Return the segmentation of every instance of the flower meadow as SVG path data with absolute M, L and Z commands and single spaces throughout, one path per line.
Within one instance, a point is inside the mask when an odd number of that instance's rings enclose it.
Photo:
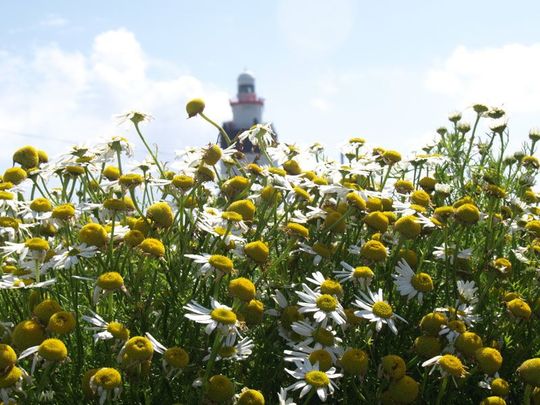
M 3 403 L 200 404 L 540 404 L 540 206 L 540 195 L 534 189 L 540 164 L 535 156 L 540 130 L 531 130 L 528 141 L 518 152 L 508 151 L 509 133 L 504 110 L 476 104 L 463 113 L 473 117 L 470 124 L 456 111 L 436 133 L 435 142 L 410 155 L 369 145 L 364 138 L 352 138 L 341 147 L 341 163 L 328 157 L 320 143 L 306 148 L 277 142 L 270 125 L 256 125 L 233 140 L 204 113 L 204 101 L 195 98 L 186 105 L 187 115 L 215 126 L 228 147 L 211 144 L 179 151 L 173 161 L 165 162 L 142 132 L 152 117 L 136 111 L 121 117 L 146 147 L 148 158 L 135 163 L 130 140 L 117 136 L 91 146 L 77 146 L 53 160 L 32 145 L 14 151 L 13 164 L 0 177 L 0 399 Z M 242 152 L 242 141 L 256 145 L 258 158 L 248 160 Z

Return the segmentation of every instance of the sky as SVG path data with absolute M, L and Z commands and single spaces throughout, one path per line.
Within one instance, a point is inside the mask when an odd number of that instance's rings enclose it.
M 512 145 L 517 148 L 526 139 L 529 129 L 540 126 L 540 30 L 537 23 L 540 1 L 466 1 L 440 2 L 391 0 L 376 2 L 345 0 L 207 1 L 60 1 L 10 2 L 3 0 L 0 24 L 0 169 L 10 166 L 13 150 L 29 143 L 47 151 L 51 156 L 67 151 L 72 144 L 97 142 L 102 136 L 125 135 L 142 151 L 132 127 L 118 125 L 113 115 L 136 109 L 150 114 L 155 118 L 143 128 L 149 142 L 158 145 L 163 160 L 172 160 L 176 150 L 216 141 L 216 130 L 199 118 L 186 119 L 185 102 L 194 97 L 205 98 L 207 114 L 219 122 L 232 118 L 228 100 L 236 95 L 236 77 L 246 68 L 255 73 L 257 94 L 266 99 L 264 118 L 273 123 L 281 141 L 303 145 L 321 141 L 331 151 L 352 136 L 363 137 L 375 146 L 399 150 L 405 155 L 431 140 L 439 126 L 448 124 L 447 113 L 457 110 L 466 112 L 465 119 L 471 121 L 470 105 L 479 102 L 502 107 L 508 112 Z

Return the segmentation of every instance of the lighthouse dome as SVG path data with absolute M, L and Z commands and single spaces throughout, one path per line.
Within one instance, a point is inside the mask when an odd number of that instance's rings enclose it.
M 248 71 L 244 71 L 239 75 L 237 80 L 239 86 L 242 85 L 251 85 L 253 86 L 255 82 L 255 78 L 253 74 L 252 73 Z

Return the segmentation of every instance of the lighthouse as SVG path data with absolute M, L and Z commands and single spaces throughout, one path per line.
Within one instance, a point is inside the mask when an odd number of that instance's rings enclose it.
M 255 77 L 250 71 L 244 71 L 237 77 L 237 92 L 236 99 L 231 99 L 230 104 L 233 115 L 232 121 L 224 122 L 222 126 L 228 135 L 232 142 L 238 141 L 235 148 L 245 154 L 245 159 L 248 163 L 255 162 L 262 164 L 268 164 L 265 158 L 260 156 L 258 147 L 254 145 L 247 139 L 241 142 L 237 140 L 238 135 L 247 130 L 256 124 L 264 124 L 263 117 L 264 99 L 257 96 L 255 85 Z M 220 136 L 220 143 L 223 148 L 228 146 L 225 139 Z

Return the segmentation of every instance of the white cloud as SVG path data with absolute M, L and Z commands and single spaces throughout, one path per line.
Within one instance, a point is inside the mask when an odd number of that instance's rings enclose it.
M 216 138 L 216 132 L 210 125 L 197 119 L 186 120 L 184 107 L 187 100 L 194 97 L 202 97 L 206 100 L 208 114 L 219 121 L 229 118 L 228 93 L 189 74 L 171 74 L 169 68 L 165 74 L 148 74 L 148 66 L 169 66 L 166 61 L 157 61 L 146 55 L 133 34 L 124 28 L 99 34 L 94 40 L 91 52 L 86 53 L 66 51 L 55 45 L 38 48 L 31 56 L 27 57 L 0 50 L 0 137 L 3 141 L 0 153 L 0 169 L 8 164 L 13 150 L 27 143 L 32 143 L 46 150 L 52 155 L 67 149 L 69 145 L 84 141 L 92 142 L 101 135 L 116 134 L 122 131 L 110 117 L 114 114 L 136 109 L 150 113 L 156 118 L 146 129 L 151 143 L 157 143 L 171 158 L 173 150 L 190 145 L 202 144 Z M 42 139 L 14 135 L 12 131 L 29 134 L 38 134 Z M 130 130 L 129 137 L 136 142 L 136 135 Z
M 425 83 L 429 90 L 452 97 L 463 107 L 476 102 L 482 102 L 498 105 L 504 104 L 505 108 L 512 113 L 531 113 L 540 111 L 540 74 L 540 44 L 525 45 L 521 44 L 511 44 L 499 47 L 478 49 L 471 49 L 464 46 L 457 47 L 450 56 L 436 67 L 428 71 Z

